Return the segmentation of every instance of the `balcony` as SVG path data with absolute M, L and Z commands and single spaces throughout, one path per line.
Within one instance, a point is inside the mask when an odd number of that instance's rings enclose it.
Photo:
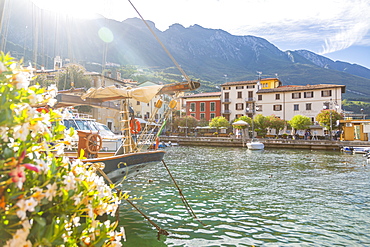
M 253 97 L 247 97 L 249 98 L 245 98 L 245 102 L 254 102 L 257 100 Z
M 231 102 L 232 101 L 228 98 L 229 99 L 225 99 L 221 102 L 224 104 L 230 104 Z
M 220 113 L 225 114 L 231 114 L 231 111 L 229 110 L 222 110 L 222 112 Z

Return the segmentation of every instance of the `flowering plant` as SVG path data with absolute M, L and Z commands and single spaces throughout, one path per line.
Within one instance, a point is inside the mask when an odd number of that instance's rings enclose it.
M 123 228 L 118 232 L 114 231 L 118 228 L 118 222 L 109 220 L 114 215 L 123 196 L 112 192 L 113 188 L 104 183 L 103 178 L 98 176 L 93 166 L 84 166 L 80 160 L 70 161 L 68 157 L 63 156 L 64 148 L 69 145 L 74 133 L 73 129 L 67 132 L 60 122 L 62 115 L 59 111 L 51 109 L 55 102 L 56 87 L 52 86 L 46 89 L 36 85 L 29 86 L 32 79 L 31 70 L 23 67 L 8 55 L 1 53 L 0 58 L 0 215 L 0 246 L 121 246 L 120 240 L 124 238 Z

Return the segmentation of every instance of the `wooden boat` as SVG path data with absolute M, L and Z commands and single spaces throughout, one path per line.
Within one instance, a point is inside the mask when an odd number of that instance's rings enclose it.
M 122 182 L 125 177 L 130 177 L 134 176 L 148 166 L 157 164 L 163 160 L 166 151 L 160 150 L 153 150 L 149 151 L 143 152 L 130 153 L 99 158 L 83 159 L 82 162 L 87 163 L 104 163 L 103 171 L 113 183 L 118 183 Z
M 61 94 L 68 97 L 57 97 L 58 102 L 58 106 L 89 105 L 99 107 L 109 108 L 109 102 L 120 100 L 121 125 L 122 139 L 121 145 L 113 155 L 101 157 L 99 152 L 102 147 L 102 138 L 98 132 L 77 130 L 79 136 L 77 157 L 83 156 L 87 159 L 82 159 L 82 163 L 102 165 L 103 176 L 106 176 L 112 183 L 119 183 L 123 181 L 125 177 L 133 176 L 149 165 L 156 164 L 162 161 L 166 151 L 147 148 L 150 146 L 154 146 L 158 147 L 160 130 L 157 131 L 158 135 L 149 134 L 149 128 L 155 128 L 162 129 L 165 124 L 170 112 L 176 107 L 176 101 L 172 100 L 168 105 L 167 113 L 165 113 L 162 125 L 151 125 L 147 124 L 142 134 L 135 141 L 132 135 L 132 124 L 133 116 L 129 109 L 129 99 L 133 99 L 141 102 L 148 103 L 158 94 L 169 93 L 184 90 L 192 90 L 200 85 L 192 83 L 187 86 L 183 83 L 179 85 L 172 85 L 165 87 L 160 85 L 136 88 L 111 86 L 98 88 L 90 88 L 85 94 L 74 95 L 71 91 Z M 156 103 L 153 111 L 151 115 L 154 116 L 162 105 L 162 101 Z M 111 109 L 117 109 L 117 104 L 112 104 Z M 148 143 L 155 143 L 158 145 L 145 145 Z

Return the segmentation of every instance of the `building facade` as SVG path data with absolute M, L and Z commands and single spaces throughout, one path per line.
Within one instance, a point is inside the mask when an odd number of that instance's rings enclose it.
M 205 120 L 209 121 L 212 119 L 221 115 L 221 101 L 220 97 L 222 92 L 211 92 L 209 93 L 203 93 L 191 95 L 184 96 L 182 97 L 186 103 L 185 106 L 186 115 L 192 116 L 198 120 Z
M 221 112 L 222 116 L 231 121 L 245 115 L 251 117 L 257 114 L 261 114 L 265 116 L 275 115 L 275 116 L 288 121 L 292 119 L 295 115 L 303 115 L 309 117 L 314 125 L 315 123 L 315 117 L 324 109 L 331 109 L 340 112 L 341 110 L 342 93 L 345 93 L 345 85 L 324 84 L 299 86 L 283 86 L 279 79 L 275 78 L 267 78 L 263 79 L 250 81 L 230 82 L 221 85 L 222 89 L 221 96 L 222 107 Z

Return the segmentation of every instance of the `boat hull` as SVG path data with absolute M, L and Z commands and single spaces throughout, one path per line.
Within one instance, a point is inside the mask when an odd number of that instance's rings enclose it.
M 248 149 L 255 150 L 259 150 L 264 149 L 264 144 L 260 142 L 249 142 L 251 143 L 247 143 L 247 145 Z
M 105 166 L 103 170 L 108 177 L 113 183 L 117 183 L 121 181 L 126 177 L 131 177 L 135 175 L 146 167 L 155 164 L 159 163 L 164 158 L 165 151 L 161 150 L 156 150 L 154 151 L 142 152 L 125 154 L 99 158 L 81 160 L 85 163 L 97 163 L 99 162 L 104 163 Z

